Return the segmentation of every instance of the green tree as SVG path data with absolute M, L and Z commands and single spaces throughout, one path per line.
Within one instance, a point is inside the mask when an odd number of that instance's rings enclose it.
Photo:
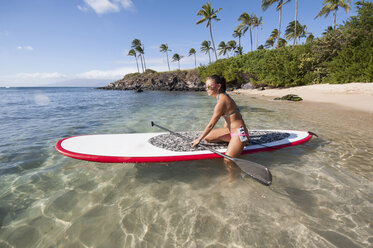
M 136 60 L 137 69 L 140 74 L 138 63 L 136 51 L 133 49 L 131 49 L 128 53 L 127 55 L 130 56 L 134 56 Z
M 143 73 L 146 69 L 146 67 L 144 53 L 144 46 L 139 39 L 135 39 L 132 41 L 132 45 L 131 47 L 137 51 L 141 61 L 142 69 Z
M 287 41 L 285 39 L 281 38 L 279 38 L 278 43 L 278 47 L 285 47 L 287 45 Z
M 296 0 L 295 5 L 295 12 L 294 27 L 294 37 L 297 37 L 297 26 L 298 20 L 297 22 L 298 8 L 298 0 Z M 294 44 L 295 46 L 296 40 L 296 38 L 294 38 L 293 46 Z
M 299 39 L 300 41 L 300 38 L 306 37 L 306 25 L 301 25 L 298 21 L 296 25 L 295 26 L 294 21 L 291 21 L 288 25 L 285 32 L 285 36 L 287 40 L 288 40 L 295 39 L 293 40 Z M 298 30 L 297 34 L 296 31 L 296 30 Z
M 168 44 L 166 42 L 165 44 L 161 44 L 160 48 L 160 52 L 162 52 L 166 53 L 168 67 L 170 72 L 170 67 L 168 55 L 168 51 L 172 51 L 168 48 Z
M 212 20 L 219 21 L 221 20 L 218 18 L 217 17 L 217 13 L 223 8 L 220 8 L 215 11 L 211 6 L 210 2 L 208 2 L 204 5 L 202 5 L 202 9 L 200 9 L 196 14 L 203 17 L 196 23 L 197 25 L 207 21 L 206 27 L 209 27 L 211 40 L 213 45 L 213 47 L 215 54 L 216 60 L 218 59 L 213 38 L 212 29 Z
M 196 50 L 193 48 L 192 47 L 189 51 L 189 56 L 194 55 L 195 65 L 195 69 L 197 67 L 196 64 Z
M 250 35 L 251 51 L 253 50 L 252 34 L 252 30 L 254 26 L 254 22 L 255 16 L 254 14 L 250 15 L 248 13 L 244 12 L 245 13 L 242 13 L 238 19 L 238 20 L 242 22 L 238 25 L 242 27 L 241 28 L 244 35 L 248 29 L 250 31 Z
M 307 44 L 311 43 L 314 39 L 314 35 L 311 33 L 310 32 L 306 39 L 306 44 Z
M 227 55 L 229 59 L 229 53 L 228 55 L 229 49 L 229 48 L 227 44 L 223 41 L 221 41 L 218 46 L 219 55 Z
M 270 37 L 267 40 L 265 44 L 265 47 L 270 48 L 268 47 L 272 47 L 273 49 L 273 47 L 278 39 L 278 30 L 276 29 L 274 29 L 271 33 Z
M 235 53 L 233 54 L 237 54 L 241 55 L 242 54 L 242 50 L 239 50 L 243 48 L 237 46 L 237 44 L 235 40 L 231 40 L 227 42 L 228 49 L 229 51 L 233 51 Z
M 341 8 L 345 9 L 346 14 L 350 10 L 351 6 L 350 7 L 351 0 L 324 0 L 323 3 L 323 7 L 315 18 L 321 17 L 321 16 L 325 15 L 326 18 L 328 16 L 330 12 L 333 12 L 334 18 L 334 23 L 333 28 L 335 31 L 336 25 L 336 19 L 337 11 L 340 7 Z
M 262 8 L 264 11 L 268 9 L 268 7 L 269 7 L 276 2 L 278 2 L 276 9 L 276 11 L 279 11 L 279 22 L 278 33 L 277 42 L 277 46 L 278 48 L 278 44 L 279 38 L 281 34 L 281 24 L 282 8 L 285 4 L 289 2 L 291 0 L 262 0 Z
M 237 27 L 236 27 L 234 31 L 232 36 L 235 38 L 239 37 L 238 38 L 239 42 L 238 48 L 239 47 L 241 48 L 240 50 L 242 53 L 241 39 L 242 35 L 242 30 L 240 26 L 239 26 Z M 242 55 L 242 54 L 243 53 L 239 54 Z
M 255 16 L 253 22 L 253 28 L 257 27 L 255 28 L 257 28 L 256 37 L 256 49 L 258 46 L 258 42 L 259 26 L 260 26 L 264 24 L 262 20 L 262 17 L 258 18 L 259 17 Z
M 209 63 L 211 63 L 211 59 L 210 50 L 212 50 L 211 43 L 211 42 L 206 40 L 202 42 L 201 45 L 201 49 L 200 47 L 201 52 L 206 52 L 204 53 L 209 55 Z
M 172 58 L 172 61 L 175 62 L 177 61 L 178 63 L 179 71 L 180 69 L 180 60 L 184 57 L 180 55 L 176 53 L 175 53 Z

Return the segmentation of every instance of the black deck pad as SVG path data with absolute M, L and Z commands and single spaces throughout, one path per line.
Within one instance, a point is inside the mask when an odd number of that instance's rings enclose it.
M 172 134 L 162 134 L 149 139 L 149 142 L 154 146 L 173 151 L 182 152 L 192 151 L 205 150 L 204 148 L 200 147 L 191 147 L 190 142 L 183 139 Z M 288 133 L 269 131 L 249 131 L 249 145 L 257 145 L 264 144 L 288 138 L 291 135 Z M 187 137 L 191 141 L 195 140 L 203 132 L 193 131 L 188 132 L 179 132 L 182 136 Z M 208 143 L 204 141 L 200 143 L 215 149 L 226 149 L 228 144 L 229 143 Z

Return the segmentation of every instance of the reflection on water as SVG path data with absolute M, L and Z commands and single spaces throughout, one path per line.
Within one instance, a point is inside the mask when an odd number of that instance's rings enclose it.
M 58 154 L 53 147 L 59 138 L 81 134 L 149 132 L 159 131 L 150 126 L 151 119 L 173 130 L 201 130 L 208 121 L 215 101 L 200 93 L 145 92 L 141 93 L 64 88 L 60 89 L 23 89 L 1 90 L 0 132 L 0 247 L 227 247 L 368 247 L 373 245 L 373 194 L 372 187 L 373 115 L 343 110 L 330 105 L 299 103 L 275 102 L 238 95 L 232 95 L 241 107 L 243 115 L 250 129 L 283 129 L 312 130 L 320 136 L 305 144 L 272 152 L 247 155 L 243 157 L 269 167 L 273 175 L 273 184 L 268 188 L 242 174 L 232 183 L 228 183 L 227 172 L 221 159 L 167 163 L 139 164 L 105 164 L 74 160 Z M 35 95 L 43 95 L 39 103 L 35 102 Z

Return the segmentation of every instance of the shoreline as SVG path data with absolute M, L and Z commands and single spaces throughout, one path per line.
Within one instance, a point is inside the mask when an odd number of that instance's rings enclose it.
M 251 96 L 259 96 L 269 98 L 281 97 L 290 94 L 295 94 L 302 98 L 304 102 L 310 102 L 332 104 L 340 106 L 349 109 L 371 113 L 373 113 L 373 83 L 349 83 L 345 84 L 316 84 L 312 85 L 278 89 L 267 89 L 263 90 L 253 89 L 240 89 L 231 93 L 241 94 Z

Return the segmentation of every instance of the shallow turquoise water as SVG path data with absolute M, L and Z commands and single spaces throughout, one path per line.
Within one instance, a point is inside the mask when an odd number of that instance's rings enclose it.
M 269 167 L 273 175 L 273 186 L 266 187 L 247 177 L 239 174 L 235 182 L 227 183 L 227 173 L 220 159 L 186 162 L 142 164 L 109 164 L 86 162 L 64 157 L 55 151 L 54 146 L 59 138 L 84 134 L 152 132 L 160 131 L 149 125 L 151 120 L 176 131 L 201 130 L 209 120 L 215 100 L 202 93 L 146 92 L 139 94 L 128 91 L 103 91 L 86 88 L 12 88 L 0 90 L 0 247 L 228 247 L 368 247 L 373 245 L 373 155 L 373 115 L 340 109 L 331 105 L 278 102 L 231 94 L 241 107 L 244 117 L 250 129 L 290 129 L 314 131 L 320 136 L 303 145 L 270 152 L 243 156 Z

